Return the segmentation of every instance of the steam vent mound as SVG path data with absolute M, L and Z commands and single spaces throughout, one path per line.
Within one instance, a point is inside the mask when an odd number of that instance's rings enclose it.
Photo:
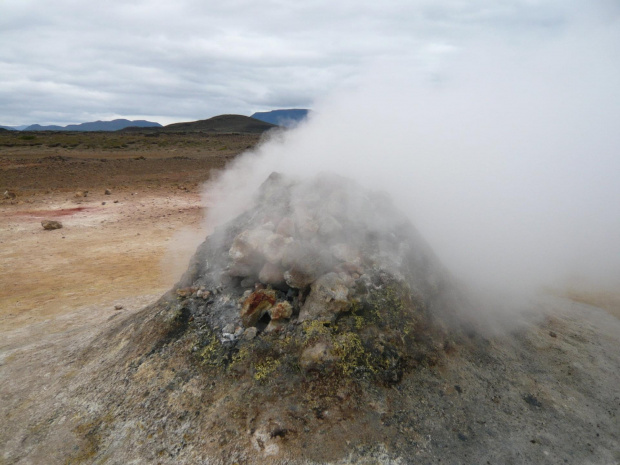
M 463 305 L 449 277 L 419 234 L 383 194 L 368 191 L 347 179 L 325 175 L 299 182 L 274 173 L 263 183 L 248 210 L 217 230 L 200 245 L 181 281 L 158 302 L 121 321 L 91 343 L 56 409 L 32 428 L 45 429 L 66 463 L 258 464 L 439 463 L 614 463 L 613 451 L 617 451 L 618 375 L 601 378 L 564 373 L 569 364 L 553 351 L 540 351 L 561 340 L 562 324 L 560 320 L 496 340 L 483 338 L 456 321 L 455 304 Z M 560 346 L 567 359 L 590 356 L 584 338 Z M 611 367 L 615 361 L 596 355 Z
M 432 363 L 433 353 L 445 342 L 443 334 L 432 322 L 433 305 L 442 287 L 441 268 L 413 228 L 384 196 L 365 191 L 351 182 L 339 177 L 325 177 L 301 184 L 288 181 L 274 172 L 261 187 L 255 207 L 218 231 L 200 247 L 176 294 L 179 298 L 179 320 L 192 322 L 197 339 L 192 351 L 200 364 L 224 369 L 231 375 L 261 385 L 273 385 L 294 397 L 297 405 L 305 403 L 299 395 L 319 388 L 322 395 L 350 385 L 372 384 L 384 387 L 398 383 L 405 372 L 421 364 Z
M 293 183 L 274 172 L 262 186 L 255 206 L 217 232 L 200 247 L 176 292 L 179 322 L 192 326 L 194 356 L 199 364 L 224 369 L 229 375 L 260 385 L 276 386 L 303 405 L 301 394 L 309 389 L 337 390 L 350 384 L 358 386 L 368 383 L 384 387 L 398 383 L 405 372 L 421 364 L 432 363 L 433 353 L 445 342 L 443 334 L 432 322 L 433 305 L 442 289 L 442 270 L 414 229 L 384 196 L 365 191 L 351 182 L 339 177 L 323 177 L 307 183 Z

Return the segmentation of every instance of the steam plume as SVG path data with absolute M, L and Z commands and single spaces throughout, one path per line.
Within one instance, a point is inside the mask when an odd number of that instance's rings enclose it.
M 429 73 L 429 68 L 413 60 L 377 63 L 355 89 L 319 101 L 310 120 L 293 131 L 279 133 L 242 157 L 205 188 L 209 229 L 251 207 L 253 193 L 273 170 L 295 177 L 315 176 L 322 172 L 333 172 L 391 195 L 455 276 L 475 287 L 524 294 L 575 275 L 605 284 L 620 283 L 620 181 L 620 132 L 617 127 L 620 120 L 620 29 L 612 22 L 594 21 L 591 14 L 585 22 L 567 27 L 561 35 L 516 46 L 491 46 L 488 36 L 455 50 Z

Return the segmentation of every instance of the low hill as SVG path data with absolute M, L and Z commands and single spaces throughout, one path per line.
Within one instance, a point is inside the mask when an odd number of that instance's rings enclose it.
M 226 114 L 213 117 L 208 119 L 191 122 L 174 123 L 164 127 L 159 131 L 172 132 L 180 132 L 184 131 L 191 132 L 242 133 L 262 133 L 277 126 L 276 125 L 241 115 Z
M 118 119 L 111 121 L 103 121 L 89 122 L 64 126 L 51 125 L 47 126 L 43 126 L 36 124 L 27 127 L 23 130 L 30 131 L 43 131 L 47 130 L 54 131 L 114 131 L 130 127 L 161 127 L 160 123 L 143 120 L 136 120 L 132 121 L 125 119 Z
M 256 112 L 251 117 L 265 122 L 284 127 L 291 127 L 295 126 L 307 118 L 310 110 L 304 109 L 282 109 L 266 112 Z

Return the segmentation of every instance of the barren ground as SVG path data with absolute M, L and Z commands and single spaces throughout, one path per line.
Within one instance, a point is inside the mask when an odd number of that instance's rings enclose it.
M 4 331 L 47 320 L 93 304 L 112 309 L 124 299 L 147 295 L 159 295 L 169 288 L 175 276 L 163 272 L 160 263 L 174 234 L 184 228 L 197 228 L 204 214 L 200 206 L 200 187 L 214 169 L 221 169 L 229 159 L 258 141 L 258 136 L 224 135 L 203 138 L 168 135 L 159 137 L 154 148 L 134 143 L 125 148 L 105 148 L 107 138 L 115 137 L 121 141 L 149 140 L 138 135 L 112 136 L 105 134 L 90 134 L 73 136 L 80 141 L 91 139 L 92 148 L 49 147 L 70 136 L 63 134 L 35 136 L 49 145 L 22 145 L 27 142 L 14 136 L 0 148 L 0 323 Z M 40 226 L 43 219 L 60 220 L 64 228 L 47 232 Z M 15 193 L 15 198 L 2 198 L 5 191 Z M 112 195 L 103 194 L 109 188 Z

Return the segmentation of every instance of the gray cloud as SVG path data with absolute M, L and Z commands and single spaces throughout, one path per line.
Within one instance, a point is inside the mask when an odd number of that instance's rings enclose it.
M 562 30 L 568 16 L 582 13 L 577 2 L 510 0 L 500 2 L 488 0 L 456 1 L 312 1 L 300 3 L 277 1 L 253 2 L 246 0 L 214 2 L 187 0 L 174 2 L 113 0 L 99 4 L 62 0 L 56 2 L 0 0 L 0 120 L 1 124 L 64 123 L 119 116 L 142 117 L 168 122 L 203 118 L 226 112 L 248 114 L 254 111 L 287 106 L 307 107 L 325 94 L 354 86 L 365 69 L 380 59 L 413 59 L 433 66 L 447 58 L 446 50 L 464 47 L 471 38 L 486 34 L 498 41 L 545 40 Z M 616 13 L 613 2 L 601 3 L 607 18 Z

